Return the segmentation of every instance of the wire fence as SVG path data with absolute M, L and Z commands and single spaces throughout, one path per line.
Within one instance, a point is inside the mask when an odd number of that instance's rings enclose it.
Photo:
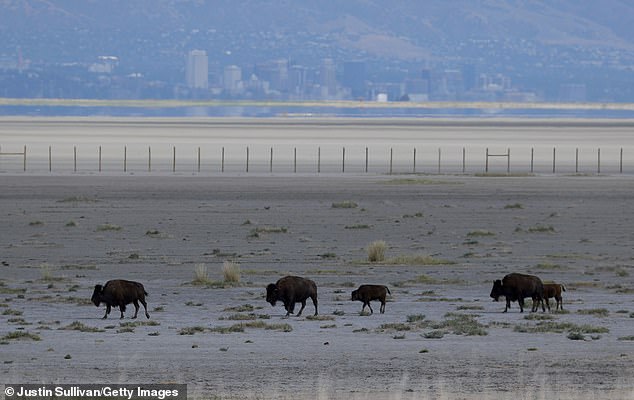
M 454 173 L 473 174 L 483 173 L 520 174 L 568 173 L 581 174 L 630 174 L 634 172 L 634 160 L 625 160 L 626 155 L 632 155 L 634 151 L 623 147 L 595 148 L 545 147 L 501 148 L 463 147 L 456 146 L 444 147 L 399 145 L 394 147 L 338 146 L 247 146 L 233 144 L 221 147 L 203 146 L 119 146 L 114 145 L 73 147 L 37 146 L 6 150 L 0 146 L 0 172 L 111 173 L 237 173 L 354 173 L 401 174 L 407 173 L 448 174 Z

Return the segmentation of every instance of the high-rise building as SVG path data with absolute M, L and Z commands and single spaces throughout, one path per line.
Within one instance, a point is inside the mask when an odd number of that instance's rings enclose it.
M 223 81 L 223 86 L 224 90 L 231 93 L 235 93 L 239 90 L 242 79 L 242 72 L 241 68 L 235 65 L 229 65 L 224 68 Z
M 331 58 L 327 58 L 322 60 L 320 71 L 320 84 L 323 89 L 324 95 L 328 97 L 335 96 L 337 91 L 336 71 L 336 67 L 334 62 Z
M 205 50 L 193 50 L 188 53 L 186 63 L 186 79 L 188 87 L 198 89 L 208 89 L 208 58 Z

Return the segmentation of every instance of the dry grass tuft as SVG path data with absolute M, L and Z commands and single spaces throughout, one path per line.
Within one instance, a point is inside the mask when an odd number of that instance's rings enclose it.
M 207 285 L 211 283 L 213 281 L 209 278 L 208 273 L 208 269 L 206 265 L 202 264 L 197 264 L 194 271 L 194 279 L 191 284 L 198 285 Z
M 236 284 L 240 282 L 241 274 L 240 268 L 239 264 L 229 261 L 225 261 L 222 267 L 222 271 L 225 283 Z
M 368 260 L 370 262 L 377 262 L 384 261 L 385 257 L 386 242 L 382 240 L 372 242 L 367 248 Z

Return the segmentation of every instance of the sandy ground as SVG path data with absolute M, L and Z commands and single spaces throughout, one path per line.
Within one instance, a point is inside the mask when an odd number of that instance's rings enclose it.
M 516 177 L 343 175 L 322 177 L 313 175 L 133 176 L 41 176 L 0 174 L 0 277 L 0 366 L 4 382 L 35 383 L 187 383 L 190 397 L 252 399 L 340 398 L 353 399 L 634 399 L 634 276 L 632 202 L 634 187 L 629 176 L 558 176 Z M 504 314 L 504 303 L 489 299 L 492 282 L 510 272 L 524 272 L 565 284 L 564 313 L 520 313 L 516 303 Z M 94 285 L 115 278 L 133 279 L 146 284 L 151 319 L 141 317 L 130 327 L 131 310 L 121 322 L 115 309 L 108 320 L 101 320 L 104 310 L 88 303 Z M 319 320 L 307 319 L 314 311 L 309 301 L 303 316 L 285 319 L 282 306 L 272 307 L 264 300 L 265 286 L 288 273 L 314 278 L 319 288 Z M 360 315 L 361 303 L 349 301 L 350 291 L 363 283 L 386 283 L 393 292 L 384 314 Z M 222 281 L 222 263 L 229 260 L 240 264 L 242 280 L 238 286 L 192 285 L 197 266 L 207 266 L 211 280 Z M 253 315 L 264 327 L 246 327 L 243 332 L 219 333 L 212 329 L 251 321 L 232 320 L 234 314 Z M 387 242 L 386 262 L 367 263 L 366 246 L 377 239 Z M 468 318 L 472 329 L 463 334 L 449 321 Z M 31 332 L 41 340 L 6 338 L 13 332 Z M 228 307 L 252 305 L 253 311 L 236 312 Z M 84 330 L 61 329 L 76 321 L 84 325 Z M 336 207 L 346 200 L 359 204 L 356 208 Z M 545 325 L 544 332 L 521 332 Z M 570 331 L 584 331 L 574 341 Z

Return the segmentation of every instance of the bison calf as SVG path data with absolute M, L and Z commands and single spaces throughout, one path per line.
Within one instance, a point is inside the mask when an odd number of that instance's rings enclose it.
M 314 281 L 305 278 L 294 276 L 287 276 L 280 279 L 275 283 L 269 284 L 266 289 L 266 301 L 275 306 L 277 301 L 282 301 L 287 313 L 287 317 L 294 312 L 295 303 L 300 301 L 302 305 L 297 315 L 300 316 L 305 307 L 307 298 L 311 298 L 314 305 L 315 311 L 314 315 L 318 315 L 317 287 Z
M 493 286 L 490 296 L 497 302 L 500 296 L 505 296 L 506 302 L 505 313 L 510 307 L 511 301 L 517 301 L 520 308 L 520 312 L 523 312 L 524 302 L 524 298 L 531 297 L 533 301 L 532 313 L 538 310 L 540 300 L 545 313 L 545 308 L 543 300 L 543 293 L 544 289 L 541 279 L 535 276 L 516 273 L 507 274 L 502 280 L 495 280 Z
M 550 283 L 548 284 L 543 284 L 544 291 L 543 292 L 543 298 L 545 299 L 547 308 L 550 312 L 549 298 L 555 298 L 556 302 L 556 310 L 560 309 L 563 310 L 562 291 L 566 291 L 563 284 Z
M 120 318 L 123 319 L 127 304 L 133 303 L 135 307 L 135 313 L 132 319 L 136 318 L 139 310 L 139 301 L 144 307 L 146 316 L 149 320 L 150 316 L 147 311 L 147 305 L 144 297 L 148 294 L 141 283 L 125 280 L 110 280 L 104 285 L 95 285 L 94 291 L 91 300 L 98 308 L 101 303 L 106 303 L 106 312 L 102 319 L 106 319 L 111 310 L 111 307 L 118 307 L 121 314 Z
M 381 301 L 380 311 L 381 315 L 385 310 L 386 297 L 388 293 L 391 295 L 391 293 L 387 287 L 383 285 L 362 285 L 356 290 L 352 291 L 351 297 L 351 301 L 361 301 L 363 305 L 361 312 L 363 312 L 367 304 L 372 315 L 373 311 L 370 304 L 370 301 L 377 300 Z

